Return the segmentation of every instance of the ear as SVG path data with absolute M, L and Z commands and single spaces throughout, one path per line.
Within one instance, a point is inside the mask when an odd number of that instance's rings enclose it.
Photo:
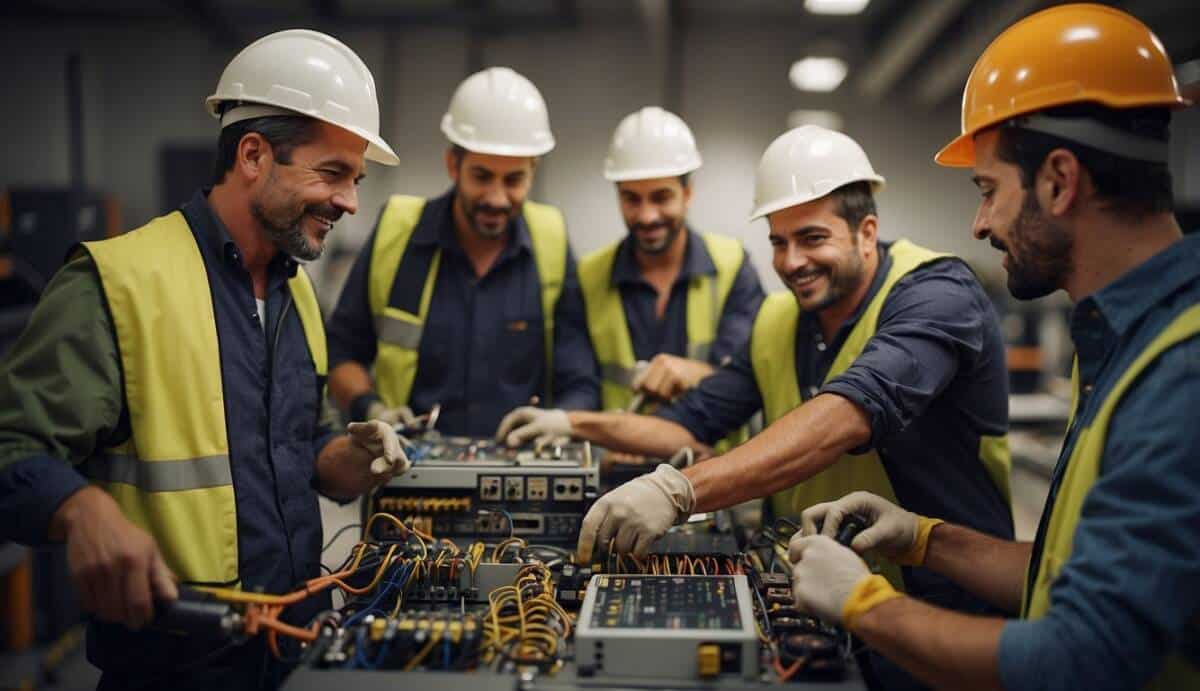
M 260 133 L 250 132 L 243 136 L 238 144 L 236 154 L 235 167 L 248 181 L 256 181 L 266 173 L 270 165 L 274 162 L 273 151 L 270 145 Z
M 459 180 L 460 160 L 456 157 L 452 148 L 447 148 L 445 152 L 445 163 L 448 175 L 452 182 L 457 184 Z
M 877 251 L 878 231 L 878 219 L 874 214 L 869 214 L 863 218 L 858 227 L 859 244 L 862 249 L 865 256 L 869 256 Z
M 1035 184 L 1035 192 L 1042 207 L 1052 216 L 1061 217 L 1071 212 L 1082 200 L 1085 171 L 1074 154 L 1064 147 L 1050 151 L 1039 170 Z

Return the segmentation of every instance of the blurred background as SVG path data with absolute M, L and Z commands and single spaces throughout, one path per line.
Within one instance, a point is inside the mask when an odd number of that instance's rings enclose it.
M 690 225 L 742 239 L 768 290 L 781 287 L 771 268 L 766 222 L 748 223 L 755 165 L 768 143 L 790 127 L 811 122 L 843 130 L 861 143 L 888 185 L 878 198 L 883 238 L 904 237 L 967 258 L 994 297 L 1010 344 L 1017 534 L 1032 536 L 1065 419 L 1070 346 L 1066 326 L 1069 305 L 1061 294 L 1028 304 L 1010 301 L 995 251 L 969 236 L 978 197 L 967 172 L 936 167 L 932 154 L 958 132 L 961 91 L 975 59 L 1003 28 L 1034 11 L 1059 3 L 1042 0 L 68 0 L 9 1 L 0 4 L 0 63 L 8 68 L 0 87 L 4 111 L 0 144 L 0 354 L 16 338 L 40 292 L 72 243 L 123 232 L 178 206 L 209 181 L 219 124 L 202 107 L 229 58 L 253 39 L 279 29 L 301 27 L 332 33 L 357 51 L 373 72 L 380 97 L 383 136 L 402 158 L 397 169 L 370 165 L 356 216 L 343 218 L 329 238 L 326 254 L 309 268 L 328 313 L 388 194 L 437 195 L 448 187 L 439 121 L 458 82 L 485 66 L 508 65 L 533 80 L 547 101 L 558 147 L 541 161 L 532 197 L 563 208 L 576 257 L 624 235 L 613 187 L 600 173 L 609 138 L 621 117 L 645 105 L 660 105 L 683 116 L 695 133 L 705 164 L 695 175 Z M 78 663 L 58 679 L 40 670 L 46 661 L 73 660 L 77 619 L 56 551 L 2 546 L 0 553 L 5 646 L 27 651 L 23 657 L 0 657 L 0 688 L 32 683 L 53 688 L 85 688 L 95 680 Z M 1137 16 L 1156 32 L 1177 65 L 1177 76 L 1193 99 L 1200 97 L 1200 1 L 1132 0 L 1111 3 Z M 1200 108 L 1178 112 L 1173 125 L 1172 159 L 1178 215 L 1186 231 L 1200 227 Z M 346 519 L 330 509 L 327 536 Z

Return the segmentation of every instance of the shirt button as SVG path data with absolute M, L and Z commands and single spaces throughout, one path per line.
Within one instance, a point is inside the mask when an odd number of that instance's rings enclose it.
M 816 346 L 816 347 L 819 352 L 823 352 L 825 351 L 827 347 L 825 343 L 823 342 L 818 342 Z
M 1082 389 L 1084 394 L 1089 394 L 1091 393 L 1093 389 L 1093 385 L 1091 384 L 1085 384 Z

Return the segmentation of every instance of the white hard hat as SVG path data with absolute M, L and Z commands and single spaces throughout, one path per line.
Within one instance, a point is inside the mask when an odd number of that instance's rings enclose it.
M 367 66 L 348 46 L 325 34 L 305 29 L 291 29 L 270 34 L 251 43 L 234 57 L 223 72 L 215 92 L 204 101 L 210 113 L 221 120 L 222 127 L 247 119 L 264 116 L 301 114 L 339 127 L 367 140 L 366 158 L 387 165 L 397 165 L 400 159 L 379 135 L 379 111 L 374 80 Z M 221 104 L 228 102 L 244 103 L 221 113 Z
M 759 163 L 756 174 L 754 208 L 750 220 L 759 218 L 779 210 L 821 198 L 836 189 L 851 182 L 864 181 L 871 183 L 872 191 L 876 193 L 883 189 L 885 180 L 874 171 L 864 151 L 853 139 L 839 132 L 814 125 L 806 125 L 790 130 L 769 144 Z
M 538 156 L 553 150 L 555 142 L 550 130 L 547 107 L 539 91 L 528 79 L 508 67 L 492 67 L 473 74 L 461 83 L 453 94 L 449 107 L 441 122 L 441 130 L 451 142 L 473 152 L 487 154 L 514 156 Z
M 650 106 L 626 116 L 615 130 L 604 165 L 604 178 L 615 182 L 676 176 L 689 173 L 701 167 L 702 160 L 690 129 L 680 117 L 659 107 Z

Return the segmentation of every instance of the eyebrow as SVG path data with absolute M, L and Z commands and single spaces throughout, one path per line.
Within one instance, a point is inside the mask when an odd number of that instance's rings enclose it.
M 770 238 L 779 237 L 801 235 L 806 235 L 817 232 L 827 232 L 832 233 L 832 229 L 826 226 L 818 224 L 811 224 L 779 233 L 772 232 L 768 233 Z

